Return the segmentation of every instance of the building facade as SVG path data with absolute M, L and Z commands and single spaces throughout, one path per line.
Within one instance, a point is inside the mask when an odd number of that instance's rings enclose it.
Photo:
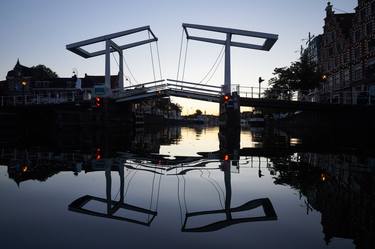
M 320 102 L 347 104 L 375 104 L 375 4 L 375 0 L 359 0 L 354 13 L 337 14 L 333 11 L 333 7 L 329 2 L 326 8 L 326 15 L 324 29 L 322 36 L 319 66 L 323 74 L 325 79 L 318 90 L 318 98 Z

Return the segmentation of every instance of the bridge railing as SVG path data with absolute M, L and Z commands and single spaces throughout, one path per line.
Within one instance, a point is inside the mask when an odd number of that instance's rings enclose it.
M 318 91 L 305 94 L 302 94 L 301 92 L 286 90 L 277 90 L 269 88 L 249 87 L 244 86 L 232 85 L 232 92 L 234 87 L 241 97 L 250 98 L 258 98 L 278 100 L 296 101 L 305 102 L 316 102 L 320 103 L 341 104 L 358 105 L 356 104 L 365 105 L 375 105 L 375 93 L 372 93 L 367 90 L 359 91 L 342 91 L 338 90 L 324 93 Z
M 71 103 L 76 101 L 77 97 L 76 92 L 66 92 L 64 93 L 50 93 L 21 95 L 5 96 L 0 96 L 0 107 L 12 106 L 35 105 L 54 104 Z
M 176 91 L 182 91 L 200 94 L 220 95 L 222 91 L 222 87 L 220 86 L 210 85 L 185 81 L 174 80 L 172 79 L 168 79 L 166 80 L 171 83 L 168 83 L 167 82 L 168 89 Z
M 125 87 L 122 89 L 116 89 L 112 91 L 113 95 L 113 98 L 123 98 L 150 93 L 159 91 L 164 90 L 166 89 L 167 85 L 164 80 L 160 80 L 156 81 L 148 82 L 144 83 Z
M 269 88 L 267 88 L 251 87 L 245 86 L 235 85 L 236 84 L 232 85 L 232 92 L 235 91 L 242 97 L 249 98 L 266 98 L 268 97 L 267 92 L 268 89 L 269 91 Z

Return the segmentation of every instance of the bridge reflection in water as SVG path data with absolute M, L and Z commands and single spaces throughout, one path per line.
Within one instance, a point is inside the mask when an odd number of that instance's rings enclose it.
M 263 189 L 264 195 L 254 184 L 250 190 L 239 192 L 231 185 L 238 186 L 236 179 L 242 184 L 248 180 L 251 168 L 252 180 L 259 179 L 258 184 L 272 180 L 273 186 L 285 186 L 298 192 L 299 204 L 304 206 L 306 216 L 317 210 L 321 215 L 320 220 L 322 228 L 324 243 L 331 243 L 334 238 L 352 239 L 357 248 L 374 248 L 374 207 L 375 175 L 373 171 L 375 155 L 360 148 L 361 154 L 354 148 L 335 146 L 329 147 L 311 143 L 304 137 L 299 138 L 279 131 L 275 132 L 272 139 L 266 131 L 242 132 L 241 136 L 245 135 L 252 136 L 256 147 L 238 149 L 237 158 L 220 150 L 199 153 L 195 156 L 182 156 L 157 153 L 167 151 L 163 146 L 174 144 L 183 148 L 184 132 L 197 130 L 196 135 L 203 136 L 208 131 L 199 127 L 192 128 L 168 127 L 155 132 L 144 132 L 140 135 L 135 134 L 123 144 L 112 140 L 105 143 L 98 141 L 88 143 L 88 147 L 81 145 L 80 150 L 63 148 L 45 149 L 37 143 L 21 149 L 17 145 L 0 147 L 0 165 L 6 165 L 9 177 L 19 184 L 30 179 L 45 181 L 61 172 L 72 172 L 77 176 L 84 172 L 88 175 L 96 173 L 105 183 L 94 193 L 81 193 L 67 202 L 66 206 L 71 212 L 151 227 L 158 226 L 155 221 L 166 218 L 159 204 L 160 197 L 171 191 L 178 194 L 173 201 L 177 203 L 175 213 L 180 212 L 180 231 L 185 232 L 201 232 L 228 231 L 228 227 L 235 227 L 245 223 L 262 222 L 276 226 L 280 225 L 278 217 L 286 218 L 279 201 L 272 191 Z M 148 181 L 142 181 L 142 203 L 129 198 L 132 191 L 139 192 L 137 180 L 137 176 Z M 112 187 L 119 178 L 119 189 Z M 92 144 L 102 144 L 101 150 Z M 105 190 L 103 196 L 99 193 L 101 189 Z M 145 182 L 149 183 L 150 189 L 145 186 Z M 211 133 L 217 135 L 217 128 Z M 41 142 L 36 140 L 25 144 Z
M 180 178 L 192 171 L 196 170 L 203 171 L 220 170 L 224 173 L 225 199 L 225 208 L 222 209 L 196 212 L 186 212 L 184 221 L 182 225 L 181 231 L 186 232 L 206 232 L 215 231 L 238 223 L 273 220 L 277 220 L 277 216 L 272 204 L 268 198 L 262 198 L 248 201 L 242 205 L 235 207 L 231 207 L 232 188 L 231 187 L 231 174 L 233 170 L 239 172 L 239 161 L 230 160 L 206 159 L 202 159 L 195 157 L 182 157 L 172 161 L 170 165 L 164 163 L 160 167 L 160 157 L 158 164 L 154 164 L 149 161 L 145 161 L 146 158 L 128 154 L 111 160 L 105 159 L 91 162 L 91 169 L 86 170 L 104 171 L 106 182 L 106 198 L 102 198 L 88 195 L 83 196 L 73 201 L 69 206 L 69 210 L 80 213 L 95 216 L 125 221 L 142 225 L 150 226 L 157 214 L 160 190 L 160 186 L 162 177 L 178 177 L 178 184 L 177 189 L 179 197 L 179 204 L 181 208 Z M 125 179 L 127 178 L 130 185 L 137 171 L 142 171 L 149 174 L 153 174 L 150 206 L 154 203 L 155 209 L 149 209 L 125 203 L 125 194 L 130 186 L 125 187 Z M 225 214 L 226 219 L 209 224 L 202 227 L 190 228 L 186 227 L 189 218 L 201 216 L 207 216 L 213 214 Z M 263 216 L 250 217 L 244 218 L 233 218 L 231 213 L 239 213 L 249 211 L 262 206 L 264 212 Z M 120 179 L 120 188 L 116 196 L 119 194 L 119 200 L 112 200 L 112 171 L 117 171 Z M 107 207 L 105 214 L 85 207 L 91 202 L 96 202 L 105 203 Z M 116 213 L 126 213 L 123 211 L 131 211 L 139 214 L 134 216 L 142 217 L 142 214 L 147 216 L 146 221 L 140 221 L 136 219 L 117 215 Z M 131 171 L 128 175 L 133 175 L 130 177 L 124 177 L 124 168 Z M 183 193 L 182 195 L 186 196 L 186 180 L 184 177 Z M 213 164 L 221 166 L 219 167 L 213 167 L 207 166 Z M 177 173 L 168 173 L 172 171 Z

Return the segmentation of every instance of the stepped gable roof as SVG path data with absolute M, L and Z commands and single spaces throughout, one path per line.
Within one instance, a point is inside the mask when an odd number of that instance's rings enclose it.
M 341 31 L 346 38 L 349 38 L 353 22 L 355 15 L 355 13 L 347 13 L 343 14 L 334 14 L 334 16 L 341 30 Z

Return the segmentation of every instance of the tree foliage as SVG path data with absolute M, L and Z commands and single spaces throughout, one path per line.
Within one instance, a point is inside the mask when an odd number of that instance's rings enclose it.
M 199 109 L 198 108 L 195 112 L 195 115 L 198 116 L 202 115 L 202 111 Z
M 33 70 L 34 77 L 40 79 L 53 79 L 58 77 L 57 73 L 53 71 L 53 70 L 46 66 L 41 64 L 31 67 L 32 71 Z
M 321 79 L 321 74 L 318 69 L 317 65 L 310 59 L 308 53 L 304 53 L 301 57 L 299 61 L 294 62 L 288 67 L 279 68 L 275 68 L 273 73 L 274 77 L 269 80 L 270 89 L 265 91 L 265 96 L 269 98 L 280 99 L 286 99 L 290 100 L 293 96 L 293 92 L 297 91 L 306 92 L 319 86 Z

